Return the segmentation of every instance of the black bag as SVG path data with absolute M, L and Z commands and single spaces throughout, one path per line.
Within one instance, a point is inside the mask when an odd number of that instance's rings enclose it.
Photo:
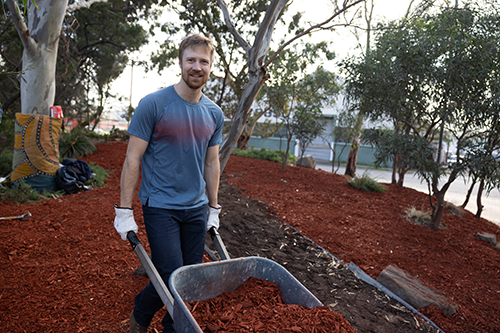
M 90 179 L 92 175 L 92 171 L 85 161 L 81 161 L 69 159 L 65 159 L 62 163 L 63 165 L 57 170 L 55 180 L 56 178 L 56 184 L 59 189 L 64 191 L 69 194 L 73 194 L 78 192 L 83 189 L 85 190 L 89 188 L 85 186 L 85 182 Z

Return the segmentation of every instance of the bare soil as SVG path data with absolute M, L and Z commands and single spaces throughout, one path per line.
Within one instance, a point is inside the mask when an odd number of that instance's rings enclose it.
M 433 231 L 424 226 L 406 222 L 402 216 L 410 205 L 423 210 L 431 209 L 427 195 L 408 188 L 387 184 L 388 190 L 385 194 L 363 192 L 348 185 L 345 177 L 324 171 L 290 166 L 283 172 L 280 164 L 232 156 L 223 174 L 220 189 L 220 202 L 223 207 L 220 232 L 231 257 L 256 256 L 267 257 L 282 265 L 324 304 L 343 316 L 357 332 L 436 332 L 436 327 L 373 287 L 357 279 L 352 272 L 334 260 L 332 255 L 346 264 L 353 262 L 375 279 L 384 268 L 392 263 L 458 304 L 458 312 L 451 317 L 436 307 L 417 309 L 445 332 L 500 332 L 500 251 L 475 237 L 477 232 L 488 232 L 500 236 L 499 227 L 466 211 L 462 218 L 445 211 L 442 230 Z M 18 205 L 8 202 L 0 203 L 0 216 L 18 216 L 29 211 L 33 216 L 28 220 L 3 220 L 0 242 L 0 332 L 128 332 L 128 320 L 135 296 L 149 280 L 133 274 L 139 263 L 128 243 L 121 240 L 113 226 L 114 212 L 113 205 L 119 201 L 119 180 L 126 149 L 126 143 L 98 144 L 98 152 L 84 158 L 112 171 L 105 187 L 45 201 L 35 205 Z M 137 199 L 134 203 L 136 220 L 139 225 L 139 238 L 147 246 L 140 205 Z M 161 332 L 161 312 L 153 321 L 152 330 Z

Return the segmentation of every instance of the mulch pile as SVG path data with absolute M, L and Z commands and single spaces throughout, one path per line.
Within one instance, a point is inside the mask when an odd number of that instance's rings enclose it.
M 282 297 L 279 286 L 275 283 L 255 278 L 250 278 L 231 293 L 224 293 L 215 298 L 199 302 L 193 302 L 191 311 L 196 321 L 204 332 L 302 332 L 329 333 L 357 333 L 346 320 L 343 316 L 333 311 L 328 306 L 309 308 L 294 304 L 286 304 Z

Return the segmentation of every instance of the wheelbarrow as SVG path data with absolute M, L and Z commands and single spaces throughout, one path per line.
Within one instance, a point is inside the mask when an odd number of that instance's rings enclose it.
M 212 228 L 209 232 L 222 260 L 218 261 L 184 266 L 177 269 L 170 276 L 167 288 L 135 233 L 131 231 L 127 236 L 132 247 L 145 269 L 147 274 L 173 320 L 176 332 L 180 333 L 203 332 L 184 302 L 194 302 L 214 298 L 225 292 L 232 292 L 251 277 L 263 279 L 276 283 L 279 287 L 285 303 L 301 305 L 310 308 L 324 305 L 319 300 L 282 266 L 271 260 L 260 257 L 246 257 L 230 259 L 223 243 L 216 229 Z

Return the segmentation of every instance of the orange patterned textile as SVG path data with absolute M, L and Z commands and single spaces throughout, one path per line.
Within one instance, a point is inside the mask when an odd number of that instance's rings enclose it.
M 53 118 L 47 115 L 33 114 L 35 115 L 16 113 L 15 149 L 22 151 L 22 154 L 17 154 L 18 158 L 13 163 L 14 167 L 11 177 L 12 182 L 31 178 L 42 175 L 49 176 L 54 176 L 59 166 L 59 143 L 60 131 L 63 119 L 59 118 Z

